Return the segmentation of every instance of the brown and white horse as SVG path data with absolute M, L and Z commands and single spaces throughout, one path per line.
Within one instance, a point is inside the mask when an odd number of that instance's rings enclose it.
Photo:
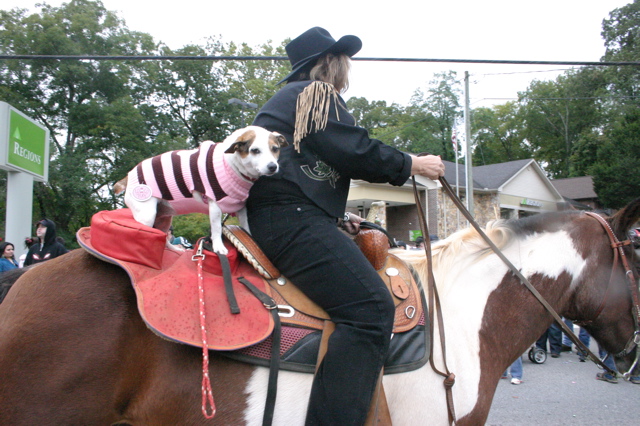
M 258 425 L 262 419 L 269 370 L 233 361 L 211 352 L 210 374 L 218 412 L 212 420 L 206 420 L 201 413 L 201 349 L 165 341 L 148 330 L 138 313 L 133 289 L 124 271 L 79 249 L 26 272 L 12 287 L 0 308 L 0 424 L 23 425 L 46 424 L 125 424 L 170 425 L 183 424 Z M 550 324 L 553 318 L 473 231 L 468 230 L 451 236 L 434 247 L 434 272 L 441 299 L 447 345 L 447 365 L 457 378 L 452 392 L 459 425 L 485 423 L 501 373 L 537 339 Z M 618 354 L 617 364 L 620 371 L 627 371 L 636 356 L 635 346 L 625 355 L 623 349 L 636 330 L 628 282 L 620 265 L 614 266 L 610 240 L 601 223 L 579 211 L 537 215 L 520 221 L 493 223 L 486 231 L 559 314 L 574 320 L 591 320 L 588 332 L 611 353 Z M 428 364 L 415 371 L 385 376 L 384 385 L 394 425 L 448 424 L 443 381 Z M 312 377 L 303 373 L 280 372 L 274 421 L 276 425 L 303 425 L 306 405 Z M 640 217 L 640 198 L 608 220 L 615 235 L 622 240 L 633 223 Z M 629 245 L 623 249 L 634 270 L 636 288 L 638 260 Z M 433 341 L 435 366 L 443 366 L 437 334 Z M 415 264 L 421 274 L 425 271 L 424 259 Z

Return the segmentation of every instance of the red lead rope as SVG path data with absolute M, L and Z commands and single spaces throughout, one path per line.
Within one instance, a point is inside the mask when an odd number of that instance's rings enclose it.
M 212 391 L 209 373 L 209 358 L 207 338 L 204 290 L 204 277 L 202 273 L 202 263 L 204 259 L 204 255 L 194 255 L 193 259 L 198 261 L 197 265 L 199 298 L 200 318 L 202 341 L 203 356 L 202 393 L 202 412 L 206 419 L 210 419 L 214 417 L 216 413 L 216 409 Z

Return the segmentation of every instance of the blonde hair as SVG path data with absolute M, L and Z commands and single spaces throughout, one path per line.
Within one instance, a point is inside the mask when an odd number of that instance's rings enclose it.
M 309 74 L 311 80 L 316 80 L 326 82 L 332 84 L 338 93 L 342 93 L 346 92 L 349 86 L 349 74 L 351 62 L 349 56 L 342 54 L 335 55 L 330 53 L 320 58 L 311 70 Z
M 335 107 L 336 119 L 340 121 L 338 107 L 345 108 L 338 102 L 338 94 L 346 91 L 349 85 L 348 78 L 350 67 L 350 58 L 344 54 L 335 55 L 327 54 L 318 60 L 309 73 L 309 78 L 314 81 L 305 88 L 297 97 L 295 128 L 293 137 L 295 150 L 300 153 L 300 143 L 304 137 L 313 132 L 325 130 L 328 120 L 330 107 L 332 100 Z M 298 79 L 307 79 L 306 75 L 301 73 Z

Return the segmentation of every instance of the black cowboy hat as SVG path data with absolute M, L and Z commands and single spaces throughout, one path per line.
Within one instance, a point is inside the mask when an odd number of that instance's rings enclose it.
M 308 30 L 287 44 L 285 48 L 290 62 L 292 66 L 292 71 L 282 80 L 278 84 L 288 81 L 293 77 L 303 71 L 307 71 L 312 68 L 318 58 L 325 54 L 330 53 L 337 54 L 344 53 L 350 57 L 356 54 L 362 48 L 362 42 L 358 37 L 351 35 L 344 36 L 337 41 L 332 37 L 328 31 L 320 27 L 315 27 Z

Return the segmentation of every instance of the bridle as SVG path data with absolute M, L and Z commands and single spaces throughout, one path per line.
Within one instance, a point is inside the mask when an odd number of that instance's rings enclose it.
M 619 241 L 608 222 L 599 214 L 590 212 L 585 212 L 586 215 L 593 218 L 598 221 L 608 235 L 614 258 L 607 289 L 601 303 L 594 316 L 591 320 L 579 321 L 574 321 L 575 324 L 582 325 L 587 325 L 592 323 L 601 313 L 605 305 L 611 284 L 613 280 L 616 270 L 620 263 L 624 270 L 632 301 L 632 307 L 631 312 L 635 330 L 631 337 L 628 340 L 623 350 L 613 355 L 614 357 L 619 359 L 628 356 L 640 343 L 640 302 L 639 291 L 636 277 L 633 270 L 630 266 L 626 255 L 622 247 L 632 244 L 630 240 Z M 622 374 L 625 380 L 630 379 L 631 373 L 640 361 L 640 350 L 636 350 L 636 355 L 634 361 L 628 371 Z

